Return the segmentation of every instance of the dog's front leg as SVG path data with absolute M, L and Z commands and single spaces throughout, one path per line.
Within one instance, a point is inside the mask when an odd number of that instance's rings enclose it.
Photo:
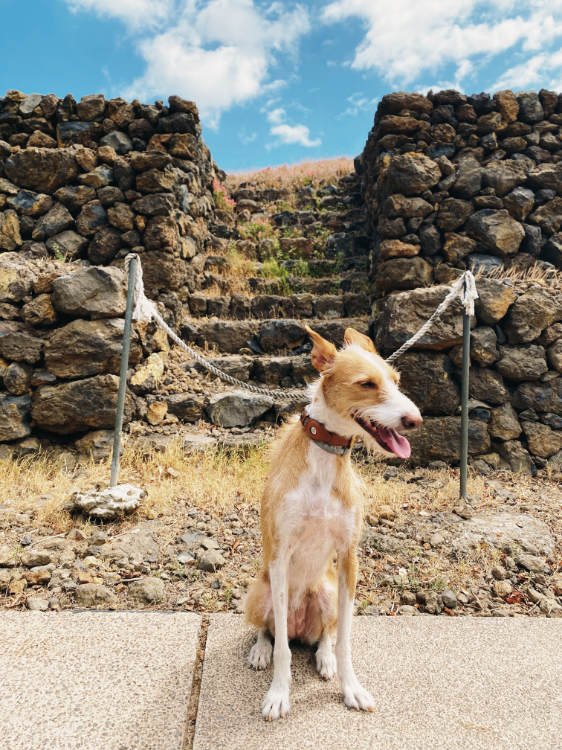
M 286 554 L 278 554 L 277 558 L 270 563 L 269 570 L 275 628 L 275 637 L 273 657 L 274 661 L 274 671 L 272 683 L 264 699 L 262 706 L 262 714 L 265 719 L 271 721 L 287 715 L 290 709 L 289 693 L 291 678 L 291 653 L 289 648 L 287 628 L 288 606 L 288 559 Z
M 374 710 L 374 699 L 368 691 L 363 688 L 355 674 L 352 663 L 351 650 L 351 632 L 353 612 L 353 606 L 357 575 L 357 561 L 355 548 L 351 548 L 342 554 L 338 561 L 338 620 L 336 650 L 337 670 L 341 685 L 345 704 L 351 708 L 369 711 Z

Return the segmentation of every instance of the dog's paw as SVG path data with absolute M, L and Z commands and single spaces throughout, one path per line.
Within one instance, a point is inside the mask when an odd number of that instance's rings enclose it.
M 335 676 L 337 671 L 336 662 L 336 658 L 331 648 L 329 649 L 318 649 L 315 656 L 316 668 L 320 676 L 325 680 L 332 680 Z
M 273 648 L 271 641 L 264 639 L 258 639 L 258 641 L 252 646 L 247 659 L 249 666 L 256 670 L 262 670 L 268 667 L 271 662 Z
M 264 699 L 262 705 L 262 715 L 265 720 L 272 721 L 288 716 L 290 710 L 289 691 L 272 686 L 269 690 Z
M 365 689 L 361 686 L 359 682 L 355 682 L 351 684 L 343 686 L 343 696 L 345 705 L 348 707 L 356 710 L 371 711 L 375 711 L 375 704 L 373 696 Z

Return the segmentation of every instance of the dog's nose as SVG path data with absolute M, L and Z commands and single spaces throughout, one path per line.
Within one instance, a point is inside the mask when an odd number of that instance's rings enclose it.
M 413 429 L 418 427 L 422 424 L 423 420 L 421 415 L 411 414 L 407 414 L 402 416 L 401 420 L 402 424 L 405 429 Z

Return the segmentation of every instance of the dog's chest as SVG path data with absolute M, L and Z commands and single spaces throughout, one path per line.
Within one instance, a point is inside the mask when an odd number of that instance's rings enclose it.
M 334 458 L 315 446 L 310 447 L 306 469 L 299 480 L 297 487 L 286 495 L 278 522 L 278 531 L 284 536 L 290 547 L 308 545 L 311 555 L 316 548 L 334 548 L 347 547 L 352 539 L 355 527 L 355 506 L 343 501 L 336 490 L 337 482 L 337 465 Z

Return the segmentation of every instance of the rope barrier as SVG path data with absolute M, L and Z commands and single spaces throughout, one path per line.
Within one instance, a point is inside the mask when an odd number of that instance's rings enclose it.
M 283 389 L 266 388 L 246 383 L 226 373 L 214 365 L 196 350 L 185 343 L 166 322 L 159 312 L 155 303 L 145 296 L 142 267 L 138 258 L 134 290 L 133 320 L 148 322 L 152 320 L 163 329 L 171 340 L 208 371 L 220 379 L 245 391 L 278 399 L 286 400 L 292 398 L 299 399 L 304 396 L 306 387 Z M 453 302 L 456 298 L 460 298 L 467 315 L 474 315 L 474 302 L 478 295 L 473 274 L 469 271 L 465 271 L 452 285 L 449 292 L 430 317 L 411 338 L 406 341 L 401 347 L 385 360 L 392 363 L 426 334 L 433 324 Z M 125 266 L 127 270 L 132 259 L 139 256 L 130 253 L 125 260 Z

